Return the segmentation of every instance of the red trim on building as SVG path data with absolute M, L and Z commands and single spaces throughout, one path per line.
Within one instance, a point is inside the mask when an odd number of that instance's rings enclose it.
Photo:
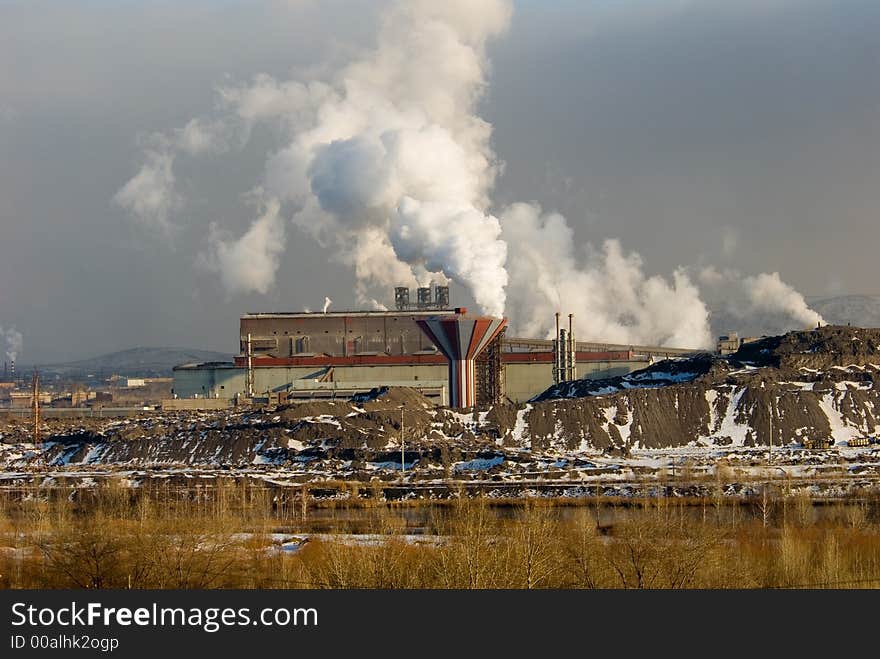
M 629 351 L 597 352 L 577 351 L 576 356 L 576 362 L 630 361 L 635 358 L 633 352 Z M 529 363 L 533 362 L 546 363 L 553 363 L 553 352 L 509 352 L 507 353 L 502 353 L 502 363 Z
M 447 360 L 441 353 L 421 355 L 355 355 L 346 357 L 340 356 L 333 357 L 329 356 L 290 357 L 282 358 L 259 356 L 253 356 L 254 367 L 284 366 L 295 367 L 353 366 L 425 365 L 446 364 Z M 502 363 L 553 363 L 553 352 L 502 352 Z M 578 362 L 603 361 L 630 361 L 635 357 L 632 351 L 593 352 L 577 351 L 576 356 Z M 246 368 L 246 357 L 235 357 L 235 365 L 240 368 Z
M 253 367 L 270 367 L 286 366 L 295 367 L 302 366 L 306 367 L 323 366 L 371 366 L 437 364 L 446 364 L 448 360 L 440 353 L 427 355 L 366 355 L 338 356 L 334 357 L 328 356 L 294 357 L 281 358 L 261 356 L 253 356 Z M 237 367 L 245 368 L 247 364 L 247 357 L 236 357 L 234 361 Z

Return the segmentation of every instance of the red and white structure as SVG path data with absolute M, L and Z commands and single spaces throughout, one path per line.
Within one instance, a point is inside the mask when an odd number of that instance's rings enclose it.
M 476 402 L 475 358 L 485 349 L 507 324 L 507 319 L 484 316 L 467 316 L 465 308 L 459 308 L 455 314 L 431 317 L 417 320 L 419 326 L 449 361 L 449 394 L 450 408 L 465 408 L 474 406 Z

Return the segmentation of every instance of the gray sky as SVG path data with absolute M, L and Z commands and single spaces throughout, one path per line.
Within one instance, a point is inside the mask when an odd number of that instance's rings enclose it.
M 496 204 L 532 199 L 569 217 L 579 241 L 596 243 L 613 236 L 642 254 L 647 271 L 667 274 L 678 265 L 709 264 L 735 266 L 747 274 L 775 270 L 804 294 L 880 293 L 875 282 L 880 160 L 880 3 L 867 0 L 608 0 L 543 2 L 519 0 L 509 32 L 491 47 L 492 75 L 480 114 L 495 126 L 493 146 L 506 165 L 495 191 Z M 278 141 L 269 129 L 259 128 L 247 148 L 233 157 L 175 163 L 179 191 L 187 200 L 174 219 L 183 227 L 172 246 L 138 229 L 110 199 L 141 165 L 138 135 L 172 130 L 213 108 L 216 85 L 265 72 L 283 78 L 328 70 L 374 42 L 381 3 L 344 0 L 304 2 L 187 1 L 0 2 L 0 228 L 0 327 L 16 326 L 24 336 L 23 362 L 51 362 L 140 345 L 176 345 L 235 351 L 238 316 L 245 311 L 319 308 L 326 294 L 338 309 L 354 306 L 354 276 L 306 236 L 292 232 L 276 285 L 267 295 L 227 296 L 211 277 L 193 266 L 213 221 L 239 235 L 250 215 L 240 195 L 259 182 L 266 155 Z

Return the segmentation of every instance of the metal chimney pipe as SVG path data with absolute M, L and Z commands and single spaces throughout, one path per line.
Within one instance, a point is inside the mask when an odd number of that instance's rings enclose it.
M 248 332 L 246 345 L 247 357 L 247 365 L 246 382 L 247 396 L 252 399 L 254 395 L 253 363 L 252 358 L 252 335 Z
M 553 378 L 554 384 L 558 384 L 561 380 L 561 373 L 562 363 L 560 339 L 560 313 L 556 311 L 555 315 L 556 327 L 556 331 L 553 343 L 554 362 L 553 371 Z

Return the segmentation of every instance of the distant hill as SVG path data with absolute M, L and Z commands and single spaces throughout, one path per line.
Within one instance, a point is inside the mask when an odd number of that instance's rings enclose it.
M 205 350 L 171 347 L 138 347 L 77 361 L 41 366 L 41 371 L 47 375 L 56 374 L 66 377 L 86 376 L 92 374 L 98 377 L 108 377 L 112 375 L 155 377 L 171 376 L 173 367 L 180 364 L 190 362 L 221 361 L 232 361 L 233 355 Z

